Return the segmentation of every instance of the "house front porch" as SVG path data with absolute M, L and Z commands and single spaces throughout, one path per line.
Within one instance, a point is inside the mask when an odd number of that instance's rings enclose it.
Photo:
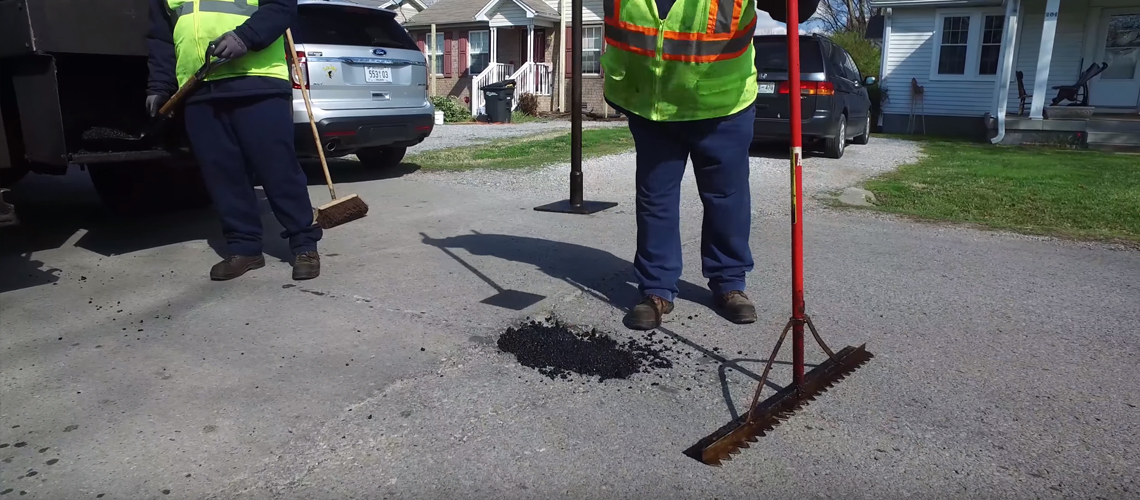
M 1104 149 L 1140 149 L 1140 2 L 1127 0 L 1006 0 L 994 113 L 987 116 L 992 142 L 1004 144 L 1061 143 Z M 989 120 L 994 114 L 1002 119 Z
M 505 80 L 514 80 L 516 84 L 514 105 L 517 110 L 521 94 L 532 94 L 549 103 L 555 89 L 554 66 L 549 61 L 552 57 L 549 34 L 558 28 L 559 16 L 548 4 L 538 1 L 514 0 L 492 0 L 476 14 L 475 21 L 488 23 L 486 46 L 487 61 L 485 65 L 472 63 L 471 106 L 472 114 L 476 116 L 483 114 L 484 100 L 481 87 Z M 468 42 L 473 54 L 477 47 L 476 39 Z
M 1049 118 L 1038 120 L 1023 115 L 1007 114 L 1005 121 L 1005 134 L 999 144 L 1008 145 L 1043 145 L 1093 149 L 1105 151 L 1140 151 L 1140 115 L 1116 113 L 1097 113 L 1086 119 Z M 992 137 L 996 130 L 996 121 L 988 117 L 986 121 Z

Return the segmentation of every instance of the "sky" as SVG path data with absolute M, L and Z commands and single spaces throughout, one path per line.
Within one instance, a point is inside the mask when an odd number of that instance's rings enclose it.
M 785 24 L 773 20 L 771 16 L 765 12 L 757 10 L 757 23 L 755 33 L 756 35 L 777 34 L 785 34 L 787 31 Z M 804 34 L 812 32 L 821 31 L 819 24 L 814 19 L 806 23 L 801 23 L 799 33 Z

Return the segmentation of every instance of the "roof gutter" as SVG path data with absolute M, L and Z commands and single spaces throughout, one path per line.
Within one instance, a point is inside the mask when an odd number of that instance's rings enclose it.
M 1011 72 L 1013 68 L 1013 57 L 1017 31 L 1020 0 L 1006 0 L 1005 30 L 1002 51 L 1002 66 L 1000 70 L 1000 75 L 996 83 L 997 101 L 995 108 L 995 117 L 997 121 L 997 133 L 990 143 L 997 144 L 1004 140 L 1006 133 L 1006 112 L 1008 103 Z
M 1001 6 L 1004 2 L 1001 0 L 871 0 L 870 4 L 871 8 L 895 8 L 918 7 L 956 7 L 979 6 Z

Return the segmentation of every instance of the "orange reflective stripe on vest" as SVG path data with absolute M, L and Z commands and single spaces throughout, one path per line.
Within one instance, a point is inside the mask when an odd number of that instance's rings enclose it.
M 740 20 L 744 0 L 715 0 L 710 7 L 707 29 L 702 33 L 688 33 L 665 30 L 663 38 L 662 59 L 671 61 L 692 62 L 713 62 L 740 57 L 750 46 L 755 29 L 755 19 L 741 29 L 735 29 Z M 647 57 L 656 57 L 659 30 L 653 27 L 639 26 L 619 19 L 621 0 L 605 0 L 605 35 L 606 43 L 616 48 Z

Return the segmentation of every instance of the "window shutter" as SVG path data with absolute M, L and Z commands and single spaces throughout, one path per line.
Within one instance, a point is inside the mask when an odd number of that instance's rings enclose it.
M 565 58 L 565 76 L 568 78 L 572 77 L 572 57 L 574 41 L 572 28 L 567 28 L 564 36 L 566 41 L 565 45 L 566 49 Z
M 459 67 L 458 76 L 462 78 L 469 69 L 468 62 L 468 37 L 467 32 L 459 32 L 458 37 L 458 56 L 459 60 L 458 63 Z
M 453 68 L 451 55 L 452 55 L 451 45 L 453 37 L 453 32 L 449 31 L 445 31 L 443 35 L 444 40 L 443 55 L 443 69 L 445 77 L 451 77 Z
M 416 34 L 415 37 L 417 44 L 423 53 L 427 54 L 425 45 L 426 35 L 422 34 Z

